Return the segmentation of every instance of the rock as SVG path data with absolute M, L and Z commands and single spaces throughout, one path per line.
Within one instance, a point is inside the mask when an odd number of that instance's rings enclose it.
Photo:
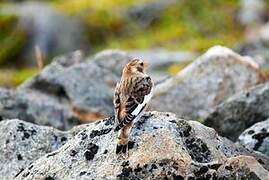
M 62 130 L 69 129 L 75 125 L 79 124 L 79 120 L 72 114 L 71 109 L 67 106 L 60 103 L 57 98 L 41 93 L 37 91 L 33 91 L 28 89 L 18 91 L 14 90 L 0 89 L 0 115 L 1 119 L 7 119 L 18 118 L 30 122 L 37 124 L 43 125 L 47 125 L 55 127 Z
M 21 172 L 26 168 L 32 168 L 31 162 L 32 163 L 40 157 L 52 152 L 58 149 L 66 143 L 71 137 L 71 133 L 69 134 L 60 131 L 50 127 L 40 126 L 35 125 L 18 120 L 15 119 L 2 121 L 0 123 L 0 173 L 1 179 L 13 179 Z
M 231 50 L 227 48 L 219 46 L 216 46 L 209 49 L 205 54 L 201 56 L 191 64 L 181 71 L 174 77 L 168 79 L 161 83 L 156 85 L 155 92 L 151 105 L 151 109 L 156 110 L 173 112 L 188 119 L 202 119 L 206 117 L 212 109 L 230 96 L 238 92 L 265 81 L 257 64 L 250 57 L 243 57 L 235 53 Z
M 114 119 L 110 118 L 85 126 L 81 130 L 74 138 L 70 140 L 63 146 L 53 153 L 44 156 L 37 160 L 30 166 L 18 174 L 17 179 L 112 179 L 163 179 L 204 178 L 212 177 L 219 179 L 228 175 L 232 179 L 239 178 L 248 178 L 257 177 L 261 179 L 265 179 L 269 177 L 268 169 L 269 165 L 266 157 L 257 161 L 254 157 L 248 156 L 246 151 L 242 150 L 230 141 L 225 138 L 220 137 L 213 129 L 206 127 L 198 122 L 194 121 L 187 121 L 177 118 L 174 114 L 166 113 L 151 112 L 142 117 L 139 122 L 136 122 L 131 132 L 129 147 L 129 155 L 127 159 L 115 154 L 116 134 L 113 130 Z
M 115 82 L 119 79 L 118 75 L 107 69 L 96 64 L 94 60 L 90 60 L 83 62 L 81 56 L 79 52 L 74 52 L 74 53 L 64 56 L 56 58 L 53 63 L 43 69 L 41 73 L 29 80 L 22 84 L 19 89 L 31 89 L 36 91 L 40 91 L 51 96 L 61 99 L 61 103 L 88 112 L 92 114 L 92 121 L 102 117 L 108 116 L 113 114 L 113 105 L 112 101 L 113 93 L 113 89 Z
M 239 93 L 231 97 L 216 107 L 209 115 L 205 120 L 204 124 L 208 126 L 212 127 L 219 133 L 224 136 L 230 138 L 228 139 L 236 140 L 239 135 L 246 129 L 252 125 L 258 122 L 266 120 L 269 116 L 268 107 L 269 109 L 269 83 L 265 83 L 257 86 L 245 91 Z
M 268 179 L 269 177 L 268 171 L 265 170 L 255 159 L 255 158 L 247 156 L 237 156 L 239 157 L 234 157 L 228 158 L 224 165 L 220 166 L 217 172 L 219 175 L 218 174 L 218 179 L 263 179 Z M 197 172 L 201 172 L 201 168 L 200 167 L 200 171 Z
M 238 16 L 239 22 L 243 25 L 252 25 L 261 23 L 265 20 L 266 8 L 264 0 L 241 0 L 240 3 L 240 10 Z
M 84 48 L 86 43 L 83 39 L 82 35 L 84 32 L 84 28 L 78 19 L 72 17 L 68 17 L 60 13 L 55 9 L 47 3 L 38 1 L 40 2 L 23 2 L 15 4 L 3 5 L 1 9 L 1 12 L 9 14 L 15 14 L 19 18 L 19 23 L 26 31 L 29 35 L 27 39 L 27 43 L 24 45 L 25 49 L 20 60 L 25 60 L 19 62 L 21 66 L 23 61 L 26 65 L 36 66 L 36 62 L 33 56 L 33 50 L 35 46 L 39 46 L 43 54 L 49 59 L 57 54 L 65 53 L 71 51 L 78 49 Z
M 268 156 L 269 156 L 269 119 L 268 119 L 265 121 L 259 122 L 247 129 L 239 136 L 238 141 L 241 144 L 245 147 L 251 150 L 253 150 L 261 152 Z

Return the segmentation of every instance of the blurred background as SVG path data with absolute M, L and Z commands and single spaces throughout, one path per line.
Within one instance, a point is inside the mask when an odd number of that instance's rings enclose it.
M 38 66 L 37 57 L 42 57 L 44 64 L 48 64 L 54 56 L 62 54 L 79 49 L 83 50 L 85 55 L 89 56 L 103 49 L 114 48 L 137 52 L 157 49 L 161 48 L 170 52 L 187 52 L 199 54 L 205 51 L 210 47 L 217 44 L 226 46 L 244 55 L 251 55 L 262 66 L 265 73 L 267 72 L 269 57 L 269 23 L 267 24 L 269 13 L 269 0 L 196 0 L 192 1 L 188 0 L 97 0 L 53 0 L 49 1 L 43 0 L 30 1 L 24 0 L 0 0 L 0 86 L 9 87 L 14 87 L 38 72 Z M 193 60 L 187 58 L 184 62 L 168 67 L 169 73 L 173 74 Z

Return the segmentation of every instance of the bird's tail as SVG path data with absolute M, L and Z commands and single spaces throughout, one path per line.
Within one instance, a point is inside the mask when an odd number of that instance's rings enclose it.
M 134 120 L 136 116 L 132 115 L 133 114 L 129 114 L 119 123 L 121 124 L 118 124 L 114 130 L 115 132 L 119 131 L 119 130 L 127 125 Z

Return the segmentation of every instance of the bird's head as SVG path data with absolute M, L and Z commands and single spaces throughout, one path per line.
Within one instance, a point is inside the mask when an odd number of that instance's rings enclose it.
M 128 75 L 140 73 L 145 73 L 146 70 L 149 65 L 149 64 L 142 60 L 138 59 L 134 59 L 132 60 L 127 64 L 126 65 L 123 70 L 123 74 L 127 75 L 128 73 Z

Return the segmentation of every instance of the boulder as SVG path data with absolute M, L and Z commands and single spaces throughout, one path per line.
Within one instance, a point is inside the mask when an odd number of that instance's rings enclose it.
M 153 99 L 151 103 L 151 107 L 153 110 L 166 111 L 172 112 L 188 119 L 204 119 L 214 107 L 222 102 L 230 96 L 240 91 L 260 83 L 264 82 L 264 78 L 257 64 L 251 58 L 242 56 L 225 47 L 218 46 L 214 46 L 188 66 L 178 73 L 176 76 L 169 78 L 161 83 L 157 84 L 155 90 Z
M 238 142 L 248 149 L 258 151 L 263 153 L 268 156 L 269 156 L 269 119 L 266 120 L 261 122 L 259 122 L 257 123 L 252 126 L 244 131 L 239 137 L 238 140 Z
M 40 91 L 65 100 L 73 106 L 76 107 L 82 108 L 97 114 L 101 117 L 112 113 L 112 92 L 109 86 L 110 80 L 116 78 L 114 74 L 106 69 L 100 67 L 93 62 L 89 61 L 81 62 L 83 60 L 78 57 L 78 52 L 74 52 L 73 54 L 61 57 L 55 59 L 53 63 L 43 69 L 41 73 L 36 76 L 28 81 L 27 81 L 20 86 L 20 89 L 32 89 Z
M 224 136 L 230 138 L 228 139 L 236 140 L 239 135 L 246 129 L 252 125 L 258 122 L 266 120 L 269 116 L 269 83 L 265 83 L 244 91 L 236 94 L 225 101 L 216 107 L 208 116 L 205 120 L 204 124 L 208 126 L 212 127 L 219 133 Z
M 74 115 L 69 107 L 60 103 L 57 98 L 41 93 L 37 91 L 33 91 L 28 89 L 18 91 L 14 90 L 2 89 L 0 87 L 0 115 L 1 119 L 7 119 L 18 118 L 30 122 L 37 124 L 43 125 L 47 125 L 55 127 L 63 130 L 72 128 L 75 125 L 79 124 L 79 119 Z
M 135 123 L 130 135 L 129 148 L 129 154 L 126 158 L 120 155 L 116 155 L 115 151 L 117 136 L 113 130 L 114 124 L 113 118 L 109 118 L 81 127 L 79 133 L 59 149 L 40 158 L 22 171 L 17 173 L 17 179 L 165 179 L 202 178 L 206 179 L 213 178 L 221 179 L 227 176 L 232 179 L 239 178 L 256 178 L 265 179 L 269 177 L 268 169 L 269 162 L 267 157 L 259 158 L 254 158 L 250 153 L 236 145 L 227 139 L 219 136 L 213 129 L 206 127 L 200 123 L 195 121 L 188 121 L 177 118 L 175 114 L 169 113 L 150 112 L 146 114 L 139 121 Z
M 29 123 L 15 119 L 10 120 L 0 121 L 0 173 L 1 179 L 13 179 L 22 171 L 27 167 L 30 167 L 32 163 L 40 157 L 41 157 L 60 148 L 62 146 L 71 138 L 72 134 L 63 132 L 50 127 L 40 126 Z

